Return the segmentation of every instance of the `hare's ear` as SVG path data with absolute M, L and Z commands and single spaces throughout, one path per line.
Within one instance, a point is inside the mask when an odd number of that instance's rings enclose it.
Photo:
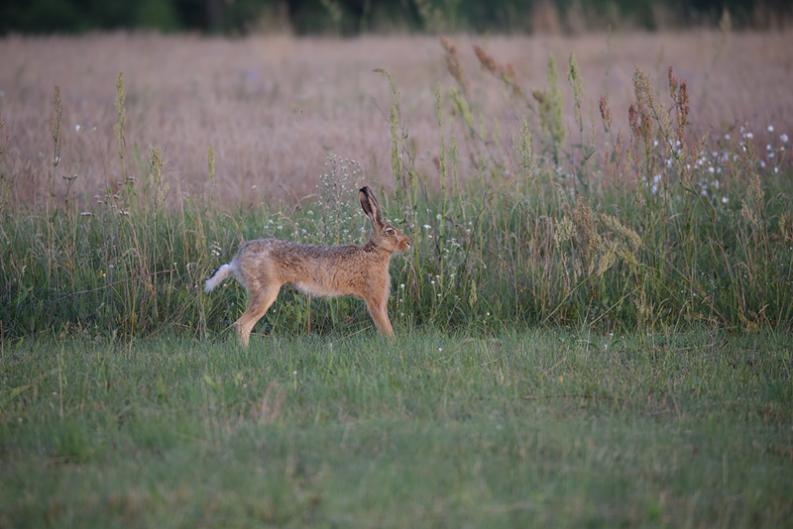
M 368 186 L 364 186 L 359 191 L 359 196 L 362 208 L 364 212 L 372 221 L 376 226 L 382 226 L 382 220 L 380 214 L 380 208 L 376 198 L 375 197 Z

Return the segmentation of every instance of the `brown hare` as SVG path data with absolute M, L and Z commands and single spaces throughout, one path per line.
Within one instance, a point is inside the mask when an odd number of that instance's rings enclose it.
M 244 242 L 233 260 L 219 267 L 205 283 L 205 291 L 210 292 L 232 274 L 248 292 L 249 300 L 247 310 L 234 324 L 242 346 L 247 347 L 252 329 L 259 319 L 263 317 L 277 297 L 282 285 L 291 284 L 307 295 L 333 297 L 351 295 L 365 301 L 369 312 L 380 334 L 393 337 L 393 330 L 387 312 L 390 284 L 389 265 L 392 254 L 409 249 L 411 238 L 382 220 L 379 203 L 366 185 L 358 191 L 362 209 L 372 222 L 373 228 L 368 242 L 362 246 L 317 246 L 273 239 L 258 239 Z

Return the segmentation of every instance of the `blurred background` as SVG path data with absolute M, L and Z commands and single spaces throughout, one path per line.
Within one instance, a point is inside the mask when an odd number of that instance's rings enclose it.
M 14 0 L 0 5 L 0 33 L 75 33 L 99 30 L 146 29 L 170 32 L 185 31 L 239 35 L 261 32 L 285 31 L 300 34 L 335 34 L 349 36 L 370 32 L 481 32 L 559 33 L 570 34 L 608 29 L 634 29 L 655 30 L 728 24 L 737 29 L 783 29 L 790 25 L 793 3 L 787 0 L 693 0 L 490 0 L 486 2 L 474 0 L 143 0 L 132 2 L 124 0 Z

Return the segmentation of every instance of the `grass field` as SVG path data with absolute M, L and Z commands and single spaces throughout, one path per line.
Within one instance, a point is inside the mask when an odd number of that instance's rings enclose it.
M 146 164 L 152 147 L 161 151 L 164 181 L 169 185 L 173 202 L 184 196 L 203 197 L 207 187 L 207 151 L 213 149 L 219 186 L 212 198 L 226 207 L 286 201 L 289 205 L 315 192 L 327 150 L 360 162 L 370 185 L 396 187 L 390 161 L 389 110 L 392 100 L 387 81 L 373 69 L 383 68 L 392 75 L 400 93 L 401 120 L 409 139 L 404 157 L 437 190 L 440 178 L 433 159 L 439 157 L 439 128 L 434 110 L 436 88 L 445 93 L 456 84 L 447 71 L 443 49 L 436 38 L 419 36 L 370 36 L 347 40 L 280 37 L 227 39 L 118 33 L 73 38 L 65 37 L 0 39 L 0 113 L 9 142 L 5 155 L 15 199 L 27 203 L 68 196 L 91 208 L 107 186 L 124 184 L 113 130 L 118 118 L 114 106 L 116 75 L 124 73 L 126 84 L 127 163 L 132 176 L 143 177 L 133 164 Z M 718 137 L 746 125 L 761 151 L 783 131 L 793 135 L 792 62 L 793 31 L 762 33 L 704 31 L 614 34 L 596 33 L 573 38 L 554 36 L 453 36 L 468 89 L 466 96 L 474 124 L 493 157 L 512 150 L 524 119 L 529 119 L 536 139 L 542 137 L 531 112 L 480 65 L 472 45 L 479 45 L 500 63 L 511 64 L 516 81 L 526 94 L 546 88 L 546 65 L 550 56 L 558 61 L 564 120 L 573 143 L 580 143 L 565 64 L 572 53 L 576 57 L 583 86 L 581 109 L 587 138 L 601 155 L 612 140 L 588 137 L 601 131 L 598 100 L 606 96 L 613 112 L 613 130 L 628 133 L 628 108 L 634 99 L 634 68 L 640 68 L 666 101 L 667 69 L 671 66 L 689 84 L 691 140 Z M 465 180 L 492 172 L 477 151 L 468 157 L 464 130 L 445 139 L 460 144 L 460 173 Z M 60 87 L 63 106 L 59 162 L 52 179 L 52 98 L 55 85 Z M 767 134 L 767 125 L 775 125 L 777 134 Z M 514 173 L 514 163 L 498 161 Z
M 391 344 L 368 334 L 351 337 L 256 337 L 247 353 L 224 340 L 213 342 L 167 337 L 116 344 L 103 338 L 27 339 L 2 347 L 0 392 L 0 526 L 5 527 L 453 527 L 789 527 L 793 516 L 793 352 L 790 336 L 765 333 L 735 337 L 717 331 L 615 336 L 555 331 L 505 332 L 490 338 L 403 331 L 399 341 Z
M 32 527 L 793 527 L 793 148 L 791 32 L 735 32 L 723 31 L 554 37 L 455 36 L 449 40 L 412 36 L 311 39 L 280 37 L 233 39 L 124 34 L 0 39 L 0 494 L 0 529 Z M 412 249 L 392 261 L 389 312 L 398 334 L 393 343 L 376 338 L 362 303 L 352 299 L 311 300 L 287 288 L 257 328 L 251 351 L 239 350 L 229 329 L 247 301 L 232 280 L 207 296 L 200 287 L 214 268 L 230 260 L 243 239 L 273 237 L 311 244 L 362 243 L 370 227 L 357 202 L 357 189 L 366 183 L 375 189 L 387 218 L 413 238 Z

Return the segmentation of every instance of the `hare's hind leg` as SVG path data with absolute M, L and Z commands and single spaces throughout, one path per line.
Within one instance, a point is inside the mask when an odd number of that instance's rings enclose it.
M 379 332 L 383 335 L 389 337 L 393 337 L 394 335 L 392 326 L 387 313 L 387 298 L 381 299 L 366 299 L 367 308 Z
M 266 286 L 255 292 L 251 292 L 248 307 L 241 317 L 235 323 L 235 325 L 241 345 L 247 349 L 251 332 L 256 323 L 264 316 L 277 297 L 281 286 L 279 283 Z

